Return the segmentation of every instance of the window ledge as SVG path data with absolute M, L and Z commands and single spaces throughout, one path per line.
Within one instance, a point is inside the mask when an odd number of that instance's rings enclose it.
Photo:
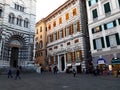
M 102 47 L 101 49 L 97 49 L 97 51 L 102 51 Z
M 116 49 L 118 47 L 116 46 L 110 46 L 111 49 Z

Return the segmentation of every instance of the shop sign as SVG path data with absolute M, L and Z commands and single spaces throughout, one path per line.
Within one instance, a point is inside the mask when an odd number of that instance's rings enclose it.
M 112 64 L 120 64 L 120 59 L 118 58 L 113 58 L 111 61 Z
M 105 64 L 106 63 L 105 59 L 101 58 L 100 57 L 97 61 L 97 64 Z

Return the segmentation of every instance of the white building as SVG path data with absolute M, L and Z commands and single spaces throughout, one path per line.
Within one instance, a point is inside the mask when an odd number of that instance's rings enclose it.
M 0 34 L 0 66 L 7 66 L 15 67 L 20 65 L 23 66 L 27 65 L 29 62 L 33 60 L 33 42 L 34 38 L 35 22 L 36 0 L 0 0 Z
M 93 62 L 95 66 L 99 64 L 105 64 L 110 66 L 111 64 L 111 60 L 114 58 L 120 58 L 120 0 L 86 0 L 87 9 L 88 17 L 89 36 L 90 36 L 91 51 L 93 60 Z
M 44 19 L 46 19 L 47 35 L 48 39 L 47 46 L 47 57 L 49 61 L 49 65 L 52 66 L 57 65 L 59 71 L 66 71 L 67 68 L 74 68 L 78 71 L 76 72 L 80 72 L 84 69 L 86 69 L 86 60 L 88 60 L 89 54 L 88 56 L 89 48 L 89 44 L 88 42 L 89 40 L 87 36 L 88 36 L 87 27 L 87 18 L 86 14 L 85 1 L 83 0 L 68 0 L 66 2 L 51 13 Z

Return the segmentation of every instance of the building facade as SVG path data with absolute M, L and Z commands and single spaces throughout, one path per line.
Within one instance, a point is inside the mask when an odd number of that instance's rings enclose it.
M 105 64 L 109 66 L 110 69 L 111 65 L 111 60 L 114 58 L 120 58 L 120 26 L 120 0 L 86 0 L 87 9 L 88 17 L 88 22 L 89 32 L 90 40 L 91 50 L 93 62 L 95 66 L 99 64 Z
M 68 0 L 66 2 L 51 13 L 45 18 L 47 31 L 47 58 L 49 65 L 50 66 L 52 67 L 57 66 L 59 70 L 63 72 L 69 69 L 75 68 L 79 74 L 82 70 L 86 70 L 86 62 L 89 58 L 89 40 L 87 26 L 87 22 L 86 5 L 85 0 Z
M 32 60 L 33 62 L 33 48 L 35 24 L 35 16 L 36 10 L 35 6 L 36 4 L 36 0 L 0 0 L 0 66 L 3 67 L 3 66 L 10 67 L 8 66 L 14 67 L 21 66 L 25 66 L 31 62 Z
M 44 19 L 40 20 L 40 21 L 36 23 L 36 27 L 35 40 L 35 46 L 36 44 L 35 48 L 36 46 L 35 51 L 35 63 L 38 64 L 43 67 L 46 66 L 47 62 L 47 56 L 46 49 L 47 37 L 46 24 L 45 20 Z

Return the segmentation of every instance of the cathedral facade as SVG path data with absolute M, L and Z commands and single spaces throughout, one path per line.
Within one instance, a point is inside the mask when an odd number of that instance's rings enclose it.
M 6 66 L 7 67 L 11 66 L 9 67 L 25 66 L 29 64 L 29 63 L 33 61 L 33 53 L 34 39 L 35 21 L 35 14 L 36 8 L 34 7 L 36 4 L 36 0 L 0 0 L 0 67 Z

